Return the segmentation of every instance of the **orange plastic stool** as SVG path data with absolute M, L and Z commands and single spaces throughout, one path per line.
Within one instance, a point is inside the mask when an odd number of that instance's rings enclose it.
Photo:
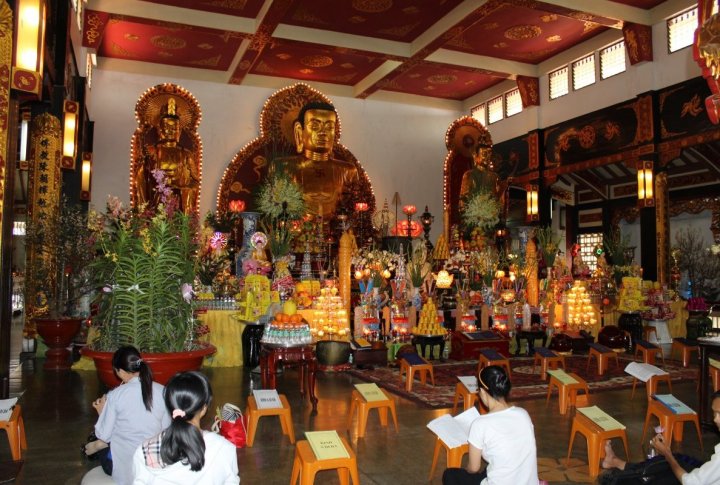
M 20 405 L 15 404 L 10 419 L 6 421 L 0 421 L 0 429 L 4 429 L 7 434 L 13 460 L 17 461 L 21 459 L 21 450 L 27 450 L 27 444 L 22 414 Z
M 540 375 L 542 380 L 547 379 L 547 369 L 556 369 L 561 366 L 565 369 L 564 357 L 555 353 L 551 350 L 541 347 L 535 348 L 533 367 L 533 374 L 536 366 L 539 362 L 541 365 L 541 371 Z
M 344 437 L 340 438 L 349 455 L 349 458 L 342 458 L 322 460 L 318 460 L 307 440 L 301 440 L 297 442 L 291 477 L 290 485 L 296 485 L 300 478 L 300 485 L 313 485 L 317 472 L 323 470 L 332 470 L 336 468 L 341 485 L 349 485 L 349 476 L 352 480 L 353 485 L 359 485 L 359 476 L 356 455 Z
M 710 365 L 709 370 L 713 388 L 713 392 L 717 392 L 720 388 L 720 368 L 715 367 Z
M 659 346 L 644 340 L 637 340 L 636 343 L 635 357 L 637 357 L 640 353 L 642 357 L 642 362 L 650 364 L 655 366 L 656 360 L 656 355 L 659 353 L 663 363 L 663 367 L 665 364 L 664 357 L 662 349 Z
M 654 334 L 655 341 L 657 342 L 657 331 L 656 327 L 655 327 L 647 325 L 643 327 L 642 331 L 643 335 L 643 339 L 649 342 L 650 342 L 650 334 Z
M 441 448 L 445 448 L 446 452 L 446 456 L 447 468 L 457 468 L 461 466 L 463 455 L 469 452 L 469 446 L 467 443 L 458 447 L 450 448 L 439 438 L 437 438 L 433 456 L 429 477 L 428 479 L 431 480 L 434 474 Z
M 421 384 L 425 384 L 427 380 L 427 376 L 429 373 L 432 384 L 435 387 L 433 365 L 421 357 L 418 357 L 425 363 L 417 364 L 410 364 L 404 359 L 400 359 L 400 374 L 401 380 L 404 373 L 406 376 L 406 381 L 405 388 L 408 392 L 412 391 L 412 387 L 415 373 L 418 372 Z
M 283 407 L 279 408 L 258 409 L 254 396 L 249 396 L 248 398 L 246 414 L 248 415 L 247 440 L 247 446 L 252 448 L 260 417 L 267 416 L 278 416 L 280 419 L 281 428 L 284 435 L 287 435 L 291 443 L 295 443 L 295 436 L 290 407 L 285 395 L 280 394 L 279 397 Z
M 478 375 L 482 369 L 487 366 L 494 365 L 500 366 L 505 368 L 509 379 L 511 380 L 511 369 L 509 359 L 504 356 L 494 349 L 481 349 L 480 351 L 477 371 Z
M 575 383 L 563 384 L 559 379 L 552 375 L 550 376 L 550 380 L 548 386 L 548 391 L 546 400 L 546 404 L 549 402 L 553 388 L 558 389 L 559 405 L 559 411 L 561 415 L 565 415 L 569 407 L 575 407 L 577 398 L 578 391 L 584 391 L 585 395 L 589 397 L 589 388 L 587 382 L 577 375 L 578 374 L 570 373 L 568 375 L 574 378 L 577 382 Z
M 456 386 L 453 404 L 452 413 L 453 414 L 456 412 L 459 400 L 462 399 L 463 401 L 463 410 L 466 410 L 473 406 L 478 400 L 479 398 L 477 393 L 471 393 L 467 388 L 462 382 L 458 382 Z M 484 410 L 482 406 L 480 406 L 480 410 L 481 414 L 484 414 L 483 411 Z
M 574 440 L 577 433 L 584 435 L 587 441 L 588 464 L 590 477 L 594 478 L 598 476 L 600 467 L 600 461 L 605 455 L 604 448 L 604 444 L 606 440 L 614 438 L 620 438 L 623 442 L 625 450 L 626 458 L 629 462 L 629 456 L 626 429 L 618 429 L 606 431 L 581 413 L 576 413 L 573 420 L 566 462 L 566 466 L 568 465 L 573 446 Z
M 670 393 L 672 393 L 672 387 L 669 373 L 661 375 L 653 375 L 646 383 L 646 390 L 647 398 L 650 399 L 652 395 L 657 393 L 657 388 L 659 383 L 663 382 L 667 383 Z M 638 380 L 639 379 L 633 378 L 633 385 L 632 389 L 631 398 L 634 397 L 635 388 Z
M 599 344 L 590 344 L 589 355 L 588 353 L 587 371 L 589 371 L 591 360 L 594 355 L 597 361 L 597 369 L 598 375 L 603 376 L 608 367 L 609 359 L 614 358 L 617 366 L 619 367 L 618 357 L 616 352 L 609 348 Z
M 676 349 L 680 349 L 682 357 L 683 367 L 689 367 L 690 355 L 693 352 L 699 352 L 699 347 L 696 342 L 694 343 L 684 338 L 674 338 L 672 342 L 671 352 L 671 356 L 673 355 Z
M 694 413 L 676 414 L 661 402 L 655 399 L 649 399 L 648 406 L 644 425 L 641 443 L 645 443 L 645 438 L 651 415 L 657 417 L 660 424 L 664 429 L 663 435 L 666 443 L 670 443 L 671 447 L 673 436 L 676 442 L 682 442 L 684 422 L 694 422 L 701 448 L 704 452 L 698 415 Z
M 370 409 L 377 409 L 380 419 L 381 426 L 388 426 L 388 409 L 390 410 L 393 420 L 396 432 L 398 431 L 398 426 L 395 403 L 385 392 L 381 390 L 386 397 L 386 400 L 372 401 L 367 401 L 358 390 L 352 390 L 351 403 L 348 422 L 348 430 L 352 425 L 352 421 L 356 408 L 358 411 L 358 437 L 364 437 L 367 423 L 368 416 Z

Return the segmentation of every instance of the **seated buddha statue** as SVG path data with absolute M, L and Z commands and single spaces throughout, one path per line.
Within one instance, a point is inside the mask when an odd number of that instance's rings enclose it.
M 175 99 L 171 98 L 163 109 L 157 127 L 158 139 L 156 143 L 144 147 L 143 162 L 136 174 L 135 187 L 137 204 L 146 203 L 154 207 L 161 201 L 161 195 L 156 191 L 157 183 L 152 171 L 159 169 L 165 173 L 165 183 L 172 191 L 179 201 L 179 209 L 188 214 L 197 210 L 197 202 L 200 184 L 197 161 L 194 152 L 180 145 L 181 128 L 177 112 Z
M 307 209 L 314 215 L 328 216 L 334 213 L 344 186 L 358 177 L 357 169 L 353 163 L 332 158 L 336 132 L 337 114 L 333 105 L 322 102 L 310 102 L 303 106 L 293 126 L 294 139 L 298 156 L 286 157 L 274 160 L 272 170 L 278 170 L 280 166 L 300 187 L 303 192 Z

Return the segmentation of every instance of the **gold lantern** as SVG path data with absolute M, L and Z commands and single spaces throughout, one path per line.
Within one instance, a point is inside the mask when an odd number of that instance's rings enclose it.
M 641 160 L 638 165 L 637 178 L 638 176 L 638 205 L 641 207 L 649 207 L 654 206 L 654 191 L 653 186 L 654 182 L 653 177 L 653 160 Z
M 46 7 L 45 0 L 17 0 L 15 11 L 15 48 L 12 66 L 11 88 L 40 95 L 42 90 L 42 84 L 46 14 Z

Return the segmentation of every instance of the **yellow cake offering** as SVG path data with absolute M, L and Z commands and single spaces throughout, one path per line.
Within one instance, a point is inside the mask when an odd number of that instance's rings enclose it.
M 422 307 L 419 318 L 418 324 L 412 328 L 412 333 L 416 335 L 443 335 L 447 332 L 439 321 L 438 323 L 437 308 L 434 302 L 430 298 L 426 304 Z

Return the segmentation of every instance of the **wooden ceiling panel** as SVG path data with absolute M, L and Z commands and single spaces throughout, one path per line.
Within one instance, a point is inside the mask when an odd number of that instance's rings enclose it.
M 105 27 L 98 50 L 98 55 L 106 57 L 164 64 L 192 68 L 197 68 L 226 71 L 245 36 L 237 33 L 131 17 L 113 16 Z
M 383 63 L 385 59 L 381 56 L 345 48 L 325 46 L 292 41 L 273 41 L 264 50 L 251 72 L 255 74 L 348 85 L 352 85 L 360 81 Z
M 461 0 L 349 0 L 345 1 L 331 0 L 297 1 L 283 20 L 285 24 L 390 40 L 410 43 L 463 1 Z
M 490 74 L 486 71 L 477 69 L 465 69 L 428 62 L 420 62 L 401 74 L 391 81 L 382 85 L 382 89 L 392 91 L 425 96 L 432 96 L 446 99 L 463 100 L 502 81 L 506 76 Z
M 575 18 L 548 11 L 506 3 L 447 43 L 444 47 L 452 50 L 522 62 L 537 64 L 560 52 L 608 29 L 595 21 L 585 20 L 588 16 Z

